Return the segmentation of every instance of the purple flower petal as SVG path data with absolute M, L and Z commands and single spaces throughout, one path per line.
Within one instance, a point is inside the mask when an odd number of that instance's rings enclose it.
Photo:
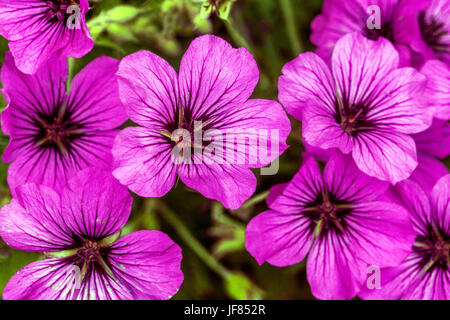
M 296 58 L 285 65 L 282 70 L 282 75 L 279 79 L 278 87 L 279 89 L 279 100 L 284 105 L 288 112 L 298 120 L 302 121 L 302 112 L 307 107 L 311 100 L 320 102 L 320 104 L 334 112 L 334 105 L 336 90 L 333 78 L 329 69 L 322 59 L 313 53 L 303 53 Z
M 405 32 L 404 42 L 409 46 L 417 57 L 414 62 L 415 66 L 421 66 L 425 61 L 433 59 L 438 59 L 450 66 L 450 55 L 447 50 L 450 46 L 450 25 L 449 21 L 450 13 L 450 3 L 446 0 L 410 0 L 410 1 L 400 1 L 400 7 L 403 12 L 410 12 L 411 14 L 399 22 L 404 30 L 409 29 L 409 34 Z
M 0 213 L 0 223 L 1 227 L 0 232 L 2 239 L 12 247 L 20 250 L 41 252 L 48 251 L 61 251 L 71 246 L 73 242 L 71 237 L 72 233 L 64 223 L 64 218 L 61 214 L 61 203 L 60 196 L 53 190 L 45 186 L 40 186 L 33 184 L 26 184 L 17 188 L 17 199 L 12 199 L 11 203 L 2 207 Z
M 365 27 L 365 18 L 366 16 L 365 11 L 360 1 L 349 1 L 341 2 L 337 0 L 325 0 L 323 4 L 322 13 L 315 17 L 311 24 L 312 33 L 310 38 L 313 43 L 320 48 L 323 53 L 321 56 L 325 59 L 330 57 L 334 46 L 339 39 L 346 34 L 361 30 Z
M 123 130 L 119 133 L 116 139 L 112 150 L 115 160 L 115 167 L 113 174 L 121 183 L 127 186 L 134 192 L 145 197 L 159 197 L 164 195 L 172 188 L 175 183 L 177 174 L 177 169 L 172 158 L 172 148 L 165 137 L 156 131 L 138 127 L 131 127 Z
M 218 139 L 209 145 L 207 150 L 219 149 L 224 151 L 222 157 L 218 156 L 219 160 L 223 161 L 227 160 L 232 163 L 242 164 L 251 168 L 258 168 L 266 166 L 281 155 L 288 147 L 285 142 L 290 133 L 291 129 L 290 122 L 285 112 L 280 104 L 272 100 L 252 99 L 246 102 L 241 106 L 237 106 L 234 110 L 221 117 L 220 113 L 214 121 L 214 131 L 211 131 L 210 138 Z M 226 151 L 232 154 L 232 159 L 227 157 Z M 204 139 L 208 137 L 208 131 L 205 131 Z M 214 136 L 215 130 L 218 134 L 217 137 Z
M 324 149 L 338 148 L 345 154 L 352 152 L 353 157 L 359 169 L 369 175 L 394 184 L 409 177 L 417 165 L 417 156 L 414 142 L 408 134 L 416 133 L 426 130 L 431 124 L 433 110 L 421 104 L 418 98 L 424 89 L 426 79 L 413 68 L 398 69 L 398 54 L 390 42 L 382 37 L 374 42 L 357 33 L 351 33 L 341 38 L 336 45 L 333 53 L 332 62 L 333 78 L 326 71 L 326 65 L 313 55 L 301 55 L 287 66 L 291 74 L 289 83 L 280 80 L 280 91 L 288 91 L 295 87 L 296 95 L 290 94 L 290 98 L 296 101 L 291 107 L 295 116 L 300 110 L 303 114 L 303 136 L 307 144 Z M 304 73 L 307 81 L 303 83 Z
M 349 299 L 355 296 L 361 286 L 365 276 L 365 264 L 357 259 L 349 246 L 341 238 L 330 236 L 329 237 L 317 238 L 314 243 L 309 254 L 307 262 L 307 278 L 311 288 L 312 293 L 316 298 L 329 300 L 334 299 Z
M 411 38 L 420 37 L 420 32 L 417 22 L 419 12 L 427 7 L 427 1 L 419 0 L 402 1 L 396 0 L 351 0 L 343 2 L 336 0 L 325 0 L 323 6 L 321 14 L 315 17 L 311 25 L 312 32 L 311 37 L 311 41 L 319 48 L 315 51 L 326 61 L 329 60 L 334 47 L 340 38 L 350 33 L 356 32 L 368 39 L 373 40 L 384 38 L 390 41 L 400 53 L 400 57 L 401 65 L 409 65 L 411 58 L 411 51 L 408 45 Z M 376 28 L 369 28 L 369 23 L 374 22 L 373 17 L 374 12 L 372 6 L 377 6 L 379 9 L 380 26 Z M 401 5 L 406 2 L 414 4 L 410 6 Z
M 431 204 L 425 192 L 415 183 L 409 180 L 403 181 L 396 186 L 393 193 L 395 201 L 400 203 L 409 211 L 411 220 L 417 234 L 412 252 L 400 266 L 391 268 L 382 269 L 381 276 L 381 288 L 375 290 L 368 288 L 363 288 L 359 295 L 366 299 L 447 299 L 450 286 L 448 263 L 448 253 L 446 249 L 450 233 L 449 222 L 450 175 L 447 175 L 439 180 L 432 192 L 431 199 Z
M 66 263 L 64 259 L 48 259 L 37 261 L 30 264 L 19 270 L 8 282 L 3 292 L 2 298 L 5 300 L 65 300 L 76 299 L 79 293 L 76 287 L 80 282 L 77 278 L 77 272 L 72 264 Z M 91 291 L 91 297 L 95 299 L 94 295 L 99 291 Z
M 420 185 L 427 193 L 431 193 L 432 189 L 440 178 L 448 174 L 449 171 L 443 162 L 427 155 L 422 155 L 418 154 L 418 163 L 419 163 L 417 167 L 411 176 L 410 179 Z
M 74 78 L 71 92 L 66 96 L 67 63 L 63 57 L 55 57 L 41 67 L 37 73 L 31 76 L 22 73 L 15 67 L 11 54 L 7 53 L 1 72 L 1 79 L 4 86 L 4 93 L 9 103 L 2 115 L 2 127 L 11 136 L 11 140 L 3 155 L 3 161 L 12 161 L 8 171 L 8 183 L 14 196 L 16 186 L 30 182 L 47 185 L 57 190 L 61 190 L 69 179 L 79 171 L 89 166 L 96 166 L 102 169 L 110 169 L 112 164 L 111 146 L 117 133 L 115 128 L 127 119 L 118 95 L 115 74 L 118 63 L 115 59 L 103 57 L 95 60 Z
M 273 101 L 256 99 L 249 100 L 258 80 L 258 69 L 252 55 L 245 48 L 235 49 L 225 41 L 215 36 L 205 35 L 194 40 L 181 60 L 179 77 L 169 64 L 154 54 L 143 51 L 128 56 L 121 63 L 118 74 L 120 94 L 130 118 L 143 128 L 124 129 L 116 139 L 113 151 L 115 162 L 114 176 L 140 196 L 157 197 L 166 194 L 174 184 L 177 176 L 188 186 L 198 191 L 206 197 L 221 201 L 226 207 L 236 209 L 255 192 L 256 179 L 249 169 L 262 167 L 270 163 L 287 148 L 285 141 L 290 131 L 290 122 L 281 106 Z M 198 133 L 201 141 L 196 141 Z
M 346 221 L 349 230 L 353 230 L 349 237 L 348 242 L 357 257 L 369 265 L 375 266 L 380 268 L 399 265 L 411 252 L 416 234 L 410 222 L 408 212 L 403 207 L 396 204 L 375 201 L 370 203 L 361 203 L 352 207 L 352 212 Z
M 181 259 L 181 248 L 164 234 L 158 231 L 139 231 L 124 237 L 116 242 L 102 258 L 109 271 L 102 269 L 91 268 L 94 264 L 89 265 L 83 274 L 78 264 L 74 263 L 76 256 L 56 259 L 48 259 L 32 263 L 23 268 L 10 279 L 3 293 L 3 299 L 8 300 L 142 300 L 168 300 L 177 292 L 183 280 L 183 274 L 180 269 Z
M 77 176 L 70 180 L 62 193 L 62 210 L 61 214 L 65 217 L 65 224 L 71 229 L 74 234 L 86 239 L 101 239 L 112 235 L 118 232 L 128 219 L 131 212 L 132 201 L 132 197 L 125 186 L 121 185 L 108 171 L 101 171 L 95 168 L 88 168 L 78 173 Z
M 322 193 L 323 185 L 323 179 L 318 165 L 314 158 L 310 157 L 305 159 L 299 171 L 294 176 L 290 182 L 285 187 L 276 199 L 272 192 L 278 193 L 279 191 L 273 188 L 270 193 L 269 197 L 268 205 L 270 209 L 281 212 L 291 214 L 300 212 L 311 203 L 313 203 L 316 199 L 318 194 Z
M 251 95 L 258 81 L 259 73 L 256 63 L 251 54 L 245 48 L 233 49 L 230 44 L 218 37 L 210 35 L 206 35 L 197 38 L 192 42 L 182 59 L 180 66 L 179 80 L 181 100 L 185 109 L 185 114 L 190 114 L 195 119 L 206 119 L 210 116 L 219 116 L 246 102 Z
M 118 73 L 120 93 L 121 99 L 125 106 L 130 119 L 140 125 L 149 128 L 166 129 L 167 124 L 178 120 L 176 112 L 179 105 L 178 82 L 178 77 L 175 71 L 165 60 L 150 52 L 146 51 L 140 51 L 126 57 L 121 61 Z
M 417 148 L 419 154 L 425 155 L 442 159 L 450 155 L 450 123 L 447 121 L 435 119 L 432 126 L 427 130 L 415 135 L 413 135 Z
M 178 174 L 181 180 L 185 185 L 198 191 L 206 198 L 218 200 L 227 208 L 234 210 L 239 208 L 254 192 L 256 188 L 256 178 L 250 169 L 244 166 L 229 164 L 220 164 L 212 163 L 210 164 L 189 164 L 180 166 Z
M 419 277 L 420 269 L 416 269 L 416 266 L 420 259 L 419 255 L 411 254 L 401 266 L 385 268 L 381 269 L 380 276 L 380 287 L 371 289 L 364 285 L 358 294 L 361 298 L 371 300 L 385 300 L 387 299 L 396 300 L 401 298 L 411 282 L 417 277 Z
M 85 128 L 89 128 L 95 132 L 105 130 L 114 129 L 122 124 L 127 120 L 127 116 L 119 97 L 117 78 L 115 76 L 119 66 L 119 60 L 108 57 L 99 57 L 86 66 L 80 73 L 75 76 L 72 82 L 71 90 L 68 96 L 67 107 L 73 109 L 72 120 L 82 124 Z
M 128 235 L 118 240 L 113 246 L 108 256 L 111 262 L 112 271 L 119 280 L 123 287 L 127 288 L 128 294 L 122 288 L 124 296 L 128 299 L 133 299 L 168 300 L 178 292 L 184 277 L 181 268 L 182 253 L 180 247 L 175 243 L 164 233 L 157 231 L 139 231 Z
M 302 215 L 297 213 L 283 213 L 271 210 L 269 210 L 260 214 L 251 220 L 248 225 L 246 231 L 246 249 L 256 260 L 260 265 L 267 261 L 270 264 L 280 267 L 292 265 L 298 263 L 304 259 L 311 246 L 313 238 L 313 232 L 310 228 L 310 223 L 309 219 Z
M 431 200 L 435 211 L 434 211 L 436 215 L 435 220 L 438 221 L 439 225 L 447 235 L 450 234 L 450 173 L 440 179 L 436 184 L 432 191 Z
M 351 152 L 354 146 L 354 137 L 347 134 L 342 130 L 341 126 L 337 123 L 333 113 L 328 110 L 330 109 L 322 104 L 315 103 L 311 101 L 304 111 L 304 117 L 302 127 L 303 130 L 302 134 L 307 144 L 327 150 L 334 148 L 339 148 L 339 150 L 346 154 Z
M 420 104 L 418 98 L 425 83 L 425 78 L 415 70 L 411 68 L 396 69 L 398 65 L 398 54 L 390 42 L 382 38 L 375 42 L 366 39 L 356 34 L 344 36 L 337 44 L 333 56 L 333 74 L 338 84 L 338 88 L 342 95 L 343 101 L 365 104 L 368 109 L 365 118 L 367 122 L 375 123 L 377 127 L 391 129 L 403 133 L 416 133 L 426 129 L 431 125 L 432 113 L 426 113 L 424 108 Z
M 337 151 L 329 160 L 324 171 L 324 181 L 327 186 L 327 190 L 339 199 L 353 202 L 368 201 L 374 201 L 379 196 L 388 190 L 389 184 L 372 177 L 368 176 L 359 170 L 353 162 L 351 157 L 342 155 Z
M 397 267 L 385 268 L 381 269 L 381 281 L 379 289 L 369 289 L 365 287 L 358 295 L 363 299 L 378 300 L 384 300 L 389 299 L 396 300 L 400 298 L 404 300 L 446 300 L 450 299 L 449 291 L 450 283 L 448 275 L 445 271 L 439 270 L 435 270 L 423 275 L 420 267 L 422 257 L 416 253 L 412 253 L 401 266 Z
M 432 107 L 436 109 L 434 117 L 444 120 L 450 120 L 450 67 L 440 61 L 433 60 L 428 62 L 422 67 L 421 71 L 428 79 L 426 89 L 426 93 L 424 97 L 424 102 L 429 104 Z M 449 6 L 449 13 L 450 11 L 450 4 Z
M 418 164 L 417 160 L 416 147 L 413 139 L 407 135 L 393 133 L 389 131 L 374 132 L 361 133 L 355 143 L 352 155 L 359 169 L 371 176 L 390 182 L 394 184 L 408 178 L 416 168 Z
M 62 102 L 65 96 L 66 88 L 65 84 L 67 80 L 67 62 L 64 58 L 53 57 L 51 65 L 48 64 L 32 76 L 21 73 L 16 67 L 11 53 L 8 51 L 1 69 L 1 81 L 3 86 L 2 95 L 8 99 L 7 107 L 1 114 L 1 125 L 4 133 L 12 136 L 10 144 L 3 155 L 3 161 L 8 162 L 14 160 L 17 156 L 23 143 L 23 136 L 25 136 L 29 126 L 30 119 L 24 115 L 33 114 L 41 110 L 48 114 L 54 105 Z M 16 140 L 13 136 L 17 135 Z

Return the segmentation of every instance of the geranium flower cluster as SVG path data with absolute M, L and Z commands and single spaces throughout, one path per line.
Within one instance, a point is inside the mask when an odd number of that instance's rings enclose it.
M 259 264 L 266 262 L 279 267 L 300 263 L 307 257 L 307 276 L 313 295 L 321 299 L 349 299 L 357 295 L 369 299 L 450 299 L 450 173 L 440 160 L 450 155 L 450 0 L 408 1 L 325 0 L 322 13 L 313 21 L 311 41 L 318 46 L 317 52 L 302 53 L 284 66 L 278 83 L 279 101 L 250 99 L 260 77 L 256 61 L 246 48 L 235 49 L 222 38 L 207 34 L 194 39 L 182 58 L 178 72 L 162 58 L 144 49 L 120 60 L 100 56 L 85 67 L 68 85 L 67 57 L 80 58 L 95 45 L 86 26 L 87 0 L 13 0 L 0 3 L 0 34 L 10 42 L 1 72 L 2 93 L 8 105 L 1 115 L 2 131 L 11 137 L 2 159 L 10 164 L 7 177 L 13 200 L 0 210 L 0 236 L 9 246 L 21 250 L 45 253 L 47 258 L 26 266 L 9 280 L 2 299 L 170 299 L 179 289 L 183 280 L 181 248 L 162 232 L 142 230 L 121 237 L 120 231 L 130 216 L 132 201 L 131 191 L 142 197 L 162 197 L 179 181 L 208 198 L 219 201 L 228 209 L 237 209 L 256 192 L 256 178 L 251 169 L 267 167 L 287 149 L 286 140 L 292 129 L 287 113 L 301 122 L 305 151 L 299 170 L 288 183 L 273 186 L 267 198 L 268 210 L 251 219 L 246 229 L 246 248 Z M 135 125 L 118 129 L 129 119 Z

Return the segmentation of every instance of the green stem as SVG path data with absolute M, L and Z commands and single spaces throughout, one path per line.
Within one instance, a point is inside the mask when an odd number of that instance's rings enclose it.
M 255 196 L 247 201 L 242 205 L 240 209 L 244 209 L 248 208 L 265 200 L 267 197 L 269 193 L 269 190 Z
M 213 257 L 201 244 L 191 233 L 178 216 L 168 207 L 162 201 L 158 201 L 156 208 L 162 213 L 162 217 L 173 227 L 179 236 L 197 255 L 201 260 L 224 279 L 226 279 L 231 273 Z
M 231 18 L 230 16 L 227 20 L 223 20 L 228 32 L 230 36 L 233 40 L 238 46 L 244 47 L 251 52 L 253 52 L 250 45 L 249 44 L 246 40 L 234 26 L 233 21 L 232 23 Z
M 75 64 L 76 59 L 69 57 L 68 60 L 68 74 L 66 90 L 68 92 L 70 91 L 72 80 L 74 76 L 74 72 Z
M 291 44 L 291 48 L 294 56 L 296 56 L 303 51 L 303 46 L 299 39 L 298 33 L 297 32 L 298 28 L 294 16 L 294 11 L 292 5 L 291 0 L 280 0 L 280 3 L 283 15 L 286 25 L 288 36 Z

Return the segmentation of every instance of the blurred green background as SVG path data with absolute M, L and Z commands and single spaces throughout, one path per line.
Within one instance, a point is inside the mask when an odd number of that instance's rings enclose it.
M 88 26 L 96 44 L 94 49 L 82 59 L 71 61 L 74 75 L 96 57 L 104 55 L 120 58 L 143 48 L 162 56 L 177 69 L 182 56 L 191 41 L 201 34 L 214 34 L 225 39 L 235 47 L 246 46 L 256 59 L 260 72 L 260 80 L 252 98 L 277 99 L 277 81 L 283 65 L 303 51 L 315 50 L 309 40 L 311 20 L 321 11 L 322 0 L 148 0 L 99 0 L 90 2 L 91 8 L 87 16 Z M 162 199 L 143 199 L 135 196 L 132 215 L 122 234 L 142 229 L 159 229 L 166 233 L 184 249 L 182 267 L 185 278 L 180 290 L 174 299 L 313 299 L 305 276 L 305 262 L 290 267 L 279 268 L 268 265 L 258 266 L 255 260 L 246 252 L 244 234 L 246 225 L 251 218 L 266 209 L 264 198 L 268 189 L 275 184 L 289 181 L 301 164 L 302 147 L 300 124 L 292 120 L 292 133 L 288 140 L 290 147 L 281 157 L 279 174 L 272 176 L 259 176 L 259 170 L 254 170 L 259 180 L 255 197 L 238 210 L 234 211 L 225 210 L 220 203 L 206 199 L 196 192 L 180 184 Z M 44 256 L 37 254 L 17 251 L 9 248 L 0 240 L 0 294 L 11 276 L 25 265 Z M 11 201 L 6 179 L 7 164 L 2 163 L 0 171 L 0 200 L 2 205 Z M 3 59 L 8 43 L 0 38 L 0 59 Z M 8 143 L 8 136 L 0 135 L 2 152 Z M 1 109 L 6 104 L 1 100 Z

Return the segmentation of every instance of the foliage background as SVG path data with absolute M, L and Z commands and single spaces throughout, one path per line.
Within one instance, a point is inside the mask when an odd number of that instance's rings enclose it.
M 163 57 L 176 68 L 189 44 L 196 36 L 208 33 L 217 35 L 225 39 L 235 47 L 246 46 L 256 59 L 260 72 L 260 80 L 252 98 L 277 99 L 277 81 L 283 65 L 303 51 L 314 50 L 313 45 L 309 42 L 310 24 L 314 16 L 320 13 L 322 0 L 314 0 L 195 0 L 90 0 L 91 8 L 87 17 L 89 29 L 96 43 L 95 48 L 83 58 L 78 60 L 70 59 L 71 75 L 76 74 L 94 58 L 105 55 L 120 58 L 142 49 L 149 50 Z M 209 200 L 180 184 L 161 200 L 135 198 L 131 218 L 123 230 L 123 235 L 141 229 L 158 229 L 164 231 L 183 248 L 182 268 L 186 279 L 174 299 L 313 299 L 306 279 L 305 262 L 287 268 L 279 268 L 264 264 L 261 268 L 245 249 L 244 233 L 246 224 L 252 217 L 266 209 L 263 199 L 268 189 L 275 184 L 289 181 L 301 164 L 301 125 L 292 119 L 292 133 L 287 142 L 291 147 L 281 156 L 279 173 L 274 176 L 258 176 L 258 184 L 255 198 L 238 210 L 230 212 L 214 201 Z M 8 248 L 0 239 L 0 294 L 11 276 L 25 265 L 44 256 L 38 254 L 18 251 Z M 7 164 L 0 163 L 0 205 L 10 202 L 10 195 L 6 181 Z M 2 62 L 7 48 L 7 40 L 0 39 L 0 58 Z M 0 134 L 0 143 L 2 153 L 8 142 L 8 137 Z M 206 9 L 209 2 L 221 5 L 220 10 L 216 12 L 213 5 Z M 6 107 L 4 101 L 0 98 L 0 108 Z

